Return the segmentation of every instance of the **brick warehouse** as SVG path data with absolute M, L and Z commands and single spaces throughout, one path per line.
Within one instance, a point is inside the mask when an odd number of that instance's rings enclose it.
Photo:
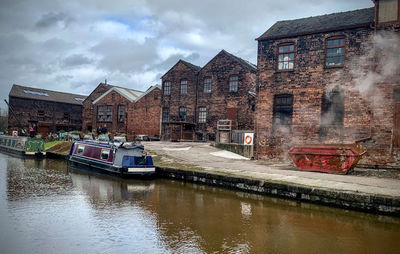
M 220 120 L 232 120 L 234 128 L 243 129 L 253 129 L 254 100 L 257 68 L 252 64 L 229 53 L 224 50 L 222 50 L 202 68 L 191 64 L 181 60 L 166 73 L 162 78 L 163 89 L 162 108 L 162 135 L 163 139 L 182 140 L 215 140 L 217 132 L 217 122 Z
M 106 125 L 108 132 L 115 134 L 122 134 L 120 133 L 135 135 L 139 134 L 152 135 L 160 135 L 160 125 L 161 91 L 160 86 L 152 86 L 145 92 L 111 85 L 104 83 L 100 83 L 87 98 L 83 103 L 83 107 L 84 131 L 93 131 Z
M 287 159 L 287 152 L 290 147 L 297 144 L 322 143 L 360 143 L 368 149 L 360 164 L 371 166 L 398 166 L 400 138 L 400 96 L 399 69 L 398 57 L 400 48 L 398 35 L 399 27 L 399 1 L 374 1 L 376 7 L 301 19 L 277 22 L 258 38 L 258 74 L 259 84 L 257 96 L 256 123 L 256 150 L 258 159 Z M 390 33 L 384 31 L 395 31 Z
M 51 132 L 78 130 L 81 130 L 82 126 L 82 103 L 86 97 L 81 95 L 65 93 L 16 85 L 14 84 L 9 94 L 9 119 L 8 121 L 10 130 L 19 129 L 24 129 L 28 131 L 29 125 L 36 127 L 37 132 L 41 134 L 45 137 Z

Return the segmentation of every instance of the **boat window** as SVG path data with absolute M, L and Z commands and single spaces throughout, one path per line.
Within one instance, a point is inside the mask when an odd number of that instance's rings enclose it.
M 101 152 L 101 159 L 104 160 L 108 160 L 109 156 L 110 150 L 102 149 Z
M 82 145 L 78 145 L 77 154 L 83 154 L 84 150 L 85 147 Z
M 135 163 L 135 165 L 147 165 L 147 161 L 145 156 L 141 156 L 141 157 L 136 156 L 134 157 Z

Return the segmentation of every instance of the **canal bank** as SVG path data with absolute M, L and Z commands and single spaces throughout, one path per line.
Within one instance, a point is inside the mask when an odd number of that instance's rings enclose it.
M 160 177 L 204 184 L 289 199 L 367 212 L 400 216 L 400 181 L 395 171 L 391 171 L 393 176 L 382 178 L 388 170 L 374 170 L 356 169 L 352 175 L 336 175 L 321 173 L 299 171 L 291 164 L 255 161 L 251 161 L 220 150 L 205 143 L 190 143 L 146 142 L 145 147 L 154 156 L 157 167 L 157 172 Z M 366 176 L 369 172 L 376 172 L 371 176 Z
M 283 198 L 367 212 L 400 216 L 400 182 L 399 178 L 400 171 L 394 171 L 370 169 L 356 169 L 351 175 L 336 175 L 312 172 L 299 171 L 291 164 L 247 160 L 240 156 L 216 148 L 206 143 L 183 142 L 179 143 L 163 142 L 143 142 L 146 148 L 152 156 L 157 167 L 157 176 L 164 178 L 204 184 Z M 47 153 L 54 158 L 67 159 L 67 146 L 63 149 L 57 148 Z

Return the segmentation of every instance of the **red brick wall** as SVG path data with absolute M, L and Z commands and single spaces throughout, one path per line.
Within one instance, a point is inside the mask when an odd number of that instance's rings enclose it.
M 127 112 L 128 108 L 132 107 L 133 103 L 123 96 L 117 92 L 113 91 L 94 104 L 94 117 L 95 119 L 93 123 L 93 130 L 95 130 L 99 127 L 106 125 L 108 131 L 114 134 L 123 133 L 127 133 L 127 120 L 125 116 L 125 122 L 118 122 L 118 105 L 125 105 L 125 112 Z M 112 118 L 112 122 L 99 122 L 97 117 L 98 107 L 102 105 L 109 105 L 113 106 Z
M 82 128 L 83 132 L 88 132 L 88 127 L 92 126 L 92 129 L 95 130 L 96 128 L 94 125 L 98 116 L 96 115 L 97 109 L 91 103 L 103 94 L 113 86 L 105 84 L 104 83 L 100 83 L 85 100 L 83 103 L 82 117 L 83 121 Z
M 256 80 L 256 70 L 250 70 L 239 63 L 224 51 L 221 51 L 218 55 L 211 60 L 207 65 L 203 67 L 199 73 L 197 94 L 198 92 L 197 108 L 202 107 L 206 107 L 207 111 L 207 116 L 206 123 L 198 123 L 196 127 L 196 133 L 203 133 L 203 138 L 210 137 L 217 134 L 217 121 L 227 119 L 227 108 L 237 108 L 237 121 L 236 123 L 237 129 L 248 130 L 252 130 L 254 127 L 253 121 L 254 113 L 252 106 L 252 97 L 247 93 L 255 88 Z M 229 92 L 229 78 L 234 75 L 238 75 L 238 92 Z M 212 84 L 211 93 L 204 93 L 204 78 L 212 78 Z
M 360 164 L 394 166 L 397 164 L 397 149 L 391 147 L 394 116 L 393 88 L 400 85 L 393 77 L 378 80 L 368 89 L 369 80 L 384 73 L 379 67 L 383 52 L 375 55 L 371 37 L 374 31 L 368 27 L 348 30 L 317 34 L 284 39 L 259 41 L 258 48 L 259 88 L 256 113 L 256 148 L 258 159 L 287 159 L 287 151 L 292 145 L 315 143 L 353 143 L 357 140 L 372 137 L 360 143 L 368 150 Z M 323 91 L 334 86 L 338 86 L 344 90 L 344 116 L 342 128 L 329 130 L 326 136 L 321 136 L 321 108 Z M 276 94 L 293 94 L 293 109 L 292 122 L 289 128 L 281 129 L 272 125 L 274 111 L 273 101 Z M 344 67 L 336 68 L 325 67 L 325 40 L 332 36 L 345 36 L 345 58 Z M 277 71 L 276 66 L 278 45 L 285 42 L 294 42 L 296 50 L 294 70 L 290 71 Z
M 138 135 L 141 134 L 151 136 L 157 135 L 160 136 L 160 132 L 161 102 L 161 90 L 158 88 L 156 88 L 141 98 L 135 103 L 130 105 L 127 112 L 128 118 L 127 126 L 128 134 Z

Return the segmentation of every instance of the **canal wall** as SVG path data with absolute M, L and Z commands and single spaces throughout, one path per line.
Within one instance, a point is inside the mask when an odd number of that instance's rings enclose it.
M 400 216 L 400 198 L 379 195 L 360 193 L 349 191 L 342 191 L 326 188 L 316 188 L 280 182 L 269 181 L 237 177 L 197 171 L 184 170 L 162 167 L 156 167 L 156 172 L 159 177 L 209 185 L 243 191 L 284 198 L 342 208 L 356 210 L 373 213 L 386 214 L 396 216 Z

